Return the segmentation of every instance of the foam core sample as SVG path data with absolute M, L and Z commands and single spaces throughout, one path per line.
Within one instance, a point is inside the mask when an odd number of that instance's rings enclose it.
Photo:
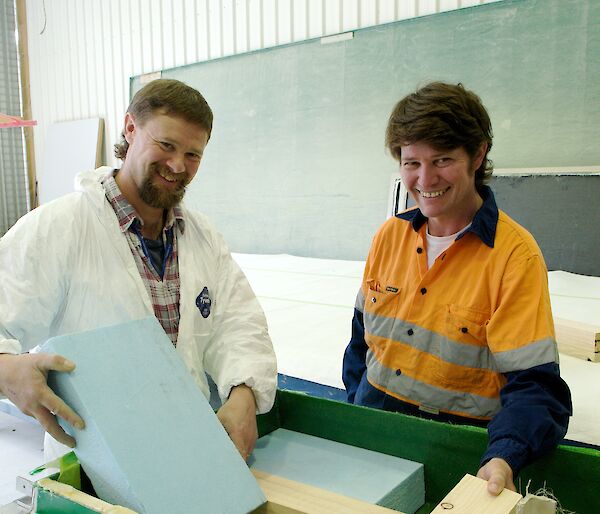
M 280 428 L 259 439 L 249 462 L 252 468 L 354 498 L 409 514 L 414 514 L 424 503 L 425 498 L 424 479 L 424 469 L 422 464 L 392 456 Z
M 77 439 L 75 453 L 98 495 L 102 500 L 148 514 L 203 512 L 230 514 L 247 513 L 264 503 L 266 499 L 254 478 L 167 336 L 154 317 L 123 324 L 50 339 L 42 347 L 43 352 L 60 354 L 76 363 L 76 369 L 70 373 L 49 372 L 48 382 L 51 388 L 84 419 L 86 426 L 83 430 L 74 429 L 63 420 L 59 420 L 64 429 Z

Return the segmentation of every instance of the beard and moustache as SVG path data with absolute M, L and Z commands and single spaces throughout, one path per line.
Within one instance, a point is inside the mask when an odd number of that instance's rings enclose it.
M 155 208 L 159 208 L 168 210 L 174 207 L 181 202 L 185 194 L 187 181 L 183 179 L 177 183 L 177 188 L 173 190 L 164 189 L 156 186 L 153 180 L 154 174 L 158 172 L 159 166 L 153 165 L 146 176 L 139 190 L 140 198 L 148 205 Z

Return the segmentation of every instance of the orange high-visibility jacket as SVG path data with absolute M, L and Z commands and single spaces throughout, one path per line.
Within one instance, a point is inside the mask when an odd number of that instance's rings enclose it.
M 357 297 L 356 308 L 364 315 L 364 338 L 368 348 L 366 356 L 367 378 L 371 385 L 391 396 L 414 405 L 427 412 L 441 412 L 483 420 L 492 418 L 500 409 L 499 392 L 507 380 L 502 374 L 558 361 L 547 281 L 547 271 L 540 249 L 531 235 L 502 211 L 496 210 L 498 217 L 494 233 L 476 218 L 471 227 L 437 258 L 431 268 L 427 268 L 425 219 L 418 210 L 412 209 L 387 221 L 376 234 L 366 264 L 362 285 Z

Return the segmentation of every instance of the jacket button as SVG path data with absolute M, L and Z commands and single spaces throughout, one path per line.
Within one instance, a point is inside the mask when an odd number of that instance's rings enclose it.
M 371 300 L 372 303 L 376 303 L 376 301 L 377 301 L 375 297 L 372 297 Z
M 417 253 L 420 254 L 424 251 L 423 250 L 421 247 L 418 247 L 416 250 Z
M 421 288 L 421 290 L 420 291 L 422 295 L 426 294 L 427 290 L 426 288 Z
M 399 376 L 402 374 L 401 369 L 396 369 L 395 373 L 398 377 Z
M 407 333 L 410 337 L 411 336 L 415 333 L 414 332 L 412 328 L 410 329 L 408 329 Z
M 462 333 L 466 333 L 468 332 L 468 328 L 466 327 L 462 327 L 461 330 Z

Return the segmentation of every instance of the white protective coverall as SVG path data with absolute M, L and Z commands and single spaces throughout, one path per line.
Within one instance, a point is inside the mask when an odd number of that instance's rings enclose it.
M 99 180 L 113 168 L 103 167 L 96 170 L 79 174 L 75 181 L 76 191 L 38 208 L 21 218 L 0 240 L 0 353 L 17 353 L 30 350 L 51 337 L 154 316 L 151 300 L 142 281 L 126 238 L 121 233 L 116 217 Z M 207 399 L 209 392 L 205 371 L 213 378 L 223 402 L 227 398 L 232 387 L 244 383 L 253 389 L 259 413 L 267 412 L 273 405 L 276 388 L 276 360 L 263 311 L 245 277 L 231 256 L 221 236 L 203 215 L 188 210 L 182 206 L 186 230 L 177 234 L 178 259 L 180 278 L 180 319 L 177 350 Z M 196 305 L 196 299 L 206 286 L 211 298 L 211 314 L 204 318 Z

